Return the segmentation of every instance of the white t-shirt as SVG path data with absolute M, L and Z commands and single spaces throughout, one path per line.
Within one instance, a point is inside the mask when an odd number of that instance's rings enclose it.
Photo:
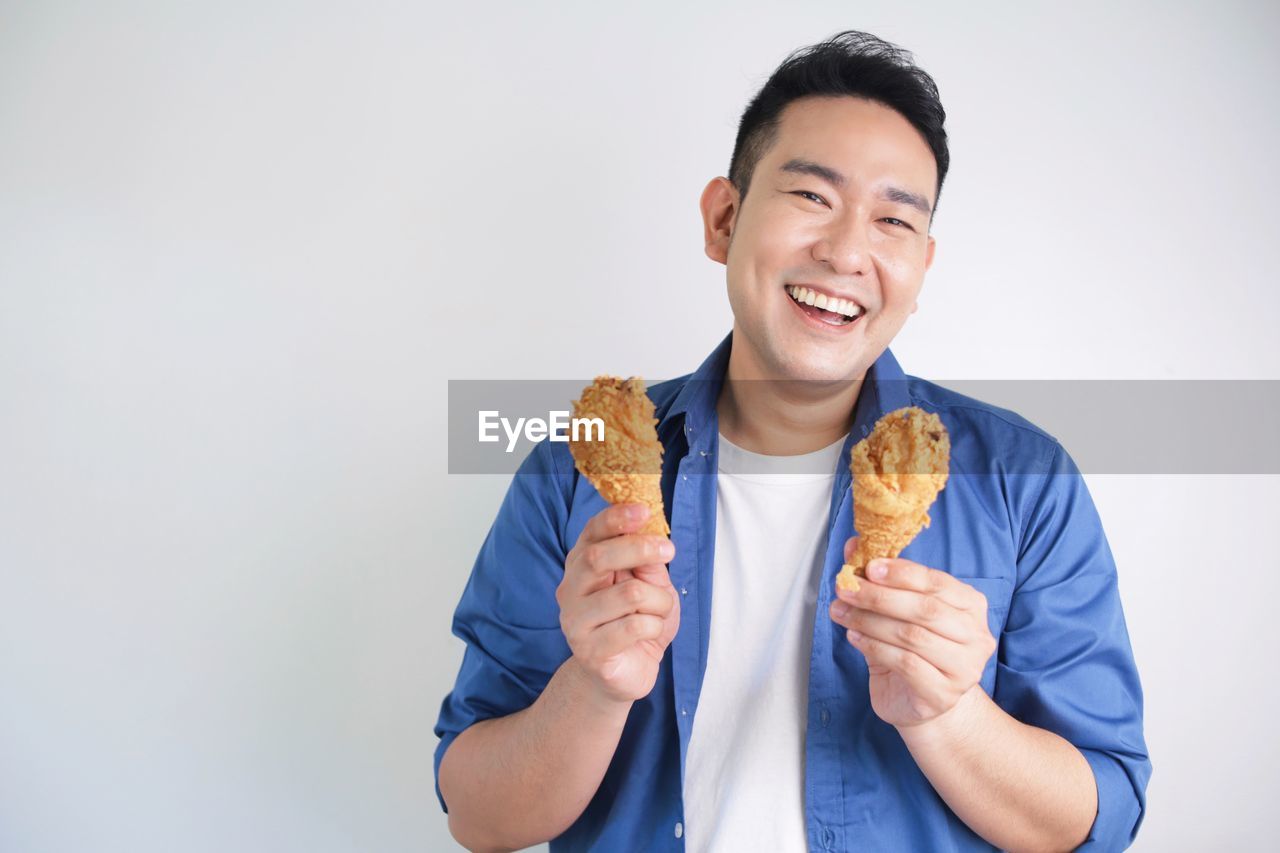
M 794 456 L 764 456 L 736 446 L 719 436 L 716 528 L 708 659 L 686 758 L 683 798 L 685 846 L 690 853 L 807 851 L 803 793 L 808 673 L 818 588 L 823 564 L 832 488 L 844 438 L 817 452 Z

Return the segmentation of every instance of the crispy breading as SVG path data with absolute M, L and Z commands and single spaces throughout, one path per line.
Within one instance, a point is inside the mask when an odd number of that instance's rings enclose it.
M 843 566 L 836 579 L 837 588 L 856 591 L 868 563 L 876 558 L 897 556 L 930 521 L 928 510 L 947 481 L 950 455 L 949 435 L 940 418 L 917 407 L 906 407 L 884 415 L 877 423 L 871 433 L 852 448 L 850 462 L 853 484 L 854 521 L 858 536 L 856 551 L 852 560 Z
M 644 383 L 639 377 L 624 379 L 607 375 L 597 377 L 573 405 L 573 418 L 600 418 L 604 424 L 604 441 L 586 439 L 599 437 L 591 431 L 583 431 L 575 441 L 571 435 L 570 448 L 577 470 L 588 479 L 610 504 L 638 502 L 649 506 L 650 514 L 640 533 L 667 536 L 670 532 L 665 516 L 660 482 L 663 448 L 657 436 L 653 403 L 645 392 Z

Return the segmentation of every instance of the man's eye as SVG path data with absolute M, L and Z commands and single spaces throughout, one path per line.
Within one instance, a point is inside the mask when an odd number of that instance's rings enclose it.
M 820 196 L 814 193 L 807 191 L 796 191 L 794 194 L 811 197 L 815 199 L 822 204 L 826 204 L 825 200 Z
M 911 230 L 914 230 L 909 224 L 898 219 L 894 218 L 884 218 L 883 222 L 884 221 L 897 224 L 907 228 Z

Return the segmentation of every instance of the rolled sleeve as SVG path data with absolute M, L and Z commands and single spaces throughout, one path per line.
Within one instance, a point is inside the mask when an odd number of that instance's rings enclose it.
M 1078 849 L 1095 850 L 1123 850 L 1132 843 L 1143 818 L 1145 807 L 1145 786 L 1150 774 L 1150 761 L 1131 761 L 1130 765 L 1146 766 L 1145 773 L 1138 778 L 1133 769 L 1110 752 L 1085 748 L 1080 750 L 1093 771 L 1097 788 L 1098 811 L 1088 837 Z
M 506 716 L 532 705 L 570 652 L 559 624 L 559 607 L 554 595 L 562 577 L 566 550 L 563 540 L 568 514 L 573 470 L 556 458 L 556 448 L 545 440 L 534 447 L 515 474 L 478 555 L 453 618 L 452 633 L 465 643 L 463 659 L 453 690 L 444 698 L 434 732 L 440 739 L 434 758 L 436 793 L 444 812 L 449 811 L 439 787 L 439 768 L 445 752 L 460 733 L 481 720 Z
M 995 702 L 1017 719 L 1060 735 L 1080 750 L 1092 768 L 1097 785 L 1098 809 L 1090 834 L 1080 849 L 1123 850 L 1133 842 L 1145 813 L 1145 791 L 1152 769 L 1143 734 L 1143 694 L 1121 605 L 1116 568 L 1096 508 L 1074 460 L 1055 442 L 1049 451 L 1047 474 L 1038 480 L 1038 494 L 1026 512 L 1019 552 L 1016 584 L 998 654 Z

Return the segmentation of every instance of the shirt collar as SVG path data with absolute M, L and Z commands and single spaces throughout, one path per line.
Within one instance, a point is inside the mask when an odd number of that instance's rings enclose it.
M 880 417 L 889 412 L 911 405 L 906 376 L 890 349 L 886 348 L 867 371 L 855 408 L 851 439 L 860 438 L 868 434 Z M 732 342 L 731 331 L 704 360 L 684 384 L 662 420 L 683 414 L 687 426 L 699 431 L 714 414 L 716 402 L 727 370 Z
M 696 429 L 701 427 L 714 409 L 727 370 L 733 333 L 729 332 L 682 386 L 663 420 L 679 415 L 684 413 L 686 423 Z

